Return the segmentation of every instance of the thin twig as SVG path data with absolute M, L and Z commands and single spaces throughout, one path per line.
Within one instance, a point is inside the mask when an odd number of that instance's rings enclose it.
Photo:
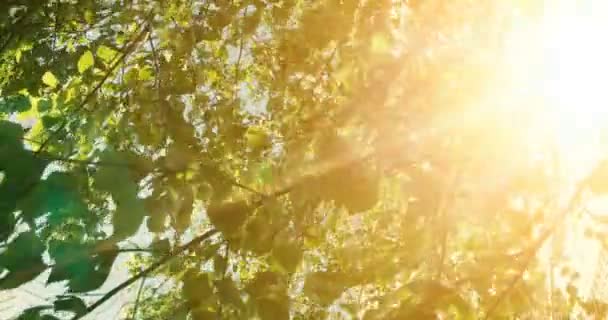
M 233 89 L 233 100 L 236 100 L 236 94 L 237 96 L 240 69 L 240 67 L 242 56 L 244 44 L 244 34 L 243 30 L 244 26 L 244 22 L 241 24 L 239 32 L 240 36 L 240 42 L 237 60 L 235 64 L 235 71 Z M 243 15 L 243 21 L 247 14 L 248 7 L 245 7 Z
M 144 287 L 145 281 L 147 278 L 148 277 L 143 277 L 139 286 L 132 314 L 131 319 L 134 320 L 135 320 L 137 313 L 140 300 L 142 292 Z
M 160 75 L 160 67 L 158 57 L 155 46 L 154 47 L 153 35 L 153 31 L 151 25 L 149 23 L 148 28 L 149 32 L 148 41 L 151 48 L 152 55 L 155 69 L 155 75 L 154 86 L 156 89 L 158 94 L 158 98 L 160 101 L 160 83 L 159 79 Z
M 55 156 L 48 154 L 38 155 L 39 158 L 50 161 L 56 161 L 75 164 L 84 165 L 114 167 L 121 167 L 132 168 L 134 164 L 128 163 L 115 162 L 103 161 L 97 161 L 85 159 L 76 159 L 60 157 Z
M 56 161 L 76 164 L 89 166 L 122 167 L 135 169 L 136 165 L 132 163 L 122 162 L 97 161 L 85 159 L 76 159 L 60 157 L 48 154 L 38 155 L 39 158 L 50 161 Z M 260 196 L 267 196 L 262 193 L 248 186 L 242 184 L 233 179 L 229 178 L 226 174 L 226 178 L 227 178 L 231 184 L 242 189 Z M 162 168 L 158 171 L 163 172 L 173 172 Z

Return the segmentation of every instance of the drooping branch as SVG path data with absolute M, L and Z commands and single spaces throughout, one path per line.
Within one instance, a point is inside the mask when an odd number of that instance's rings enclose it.
M 56 161 L 81 165 L 87 166 L 114 167 L 121 167 L 135 169 L 136 165 L 131 163 L 125 162 L 120 162 L 100 161 L 85 159 L 75 159 L 55 156 L 50 154 L 46 154 L 38 155 L 39 158 L 50 161 Z M 234 186 L 255 194 L 262 196 L 267 196 L 260 192 L 233 179 L 226 176 L 227 180 Z M 160 172 L 172 173 L 174 172 L 164 168 L 159 169 Z
M 154 263 L 139 273 L 126 280 L 105 294 L 99 299 L 89 306 L 87 308 L 86 312 L 73 317 L 72 320 L 78 320 L 89 314 L 121 291 L 137 281 L 149 275 L 181 254 L 194 248 L 217 233 L 219 231 L 212 229 L 195 238 L 189 242 L 170 253 L 163 258 Z

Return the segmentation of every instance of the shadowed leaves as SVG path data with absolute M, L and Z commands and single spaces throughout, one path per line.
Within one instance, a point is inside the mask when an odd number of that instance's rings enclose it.
M 12 241 L 8 245 L 5 251 L 0 254 L 0 267 L 9 272 L 0 278 L 0 289 L 10 289 L 18 287 L 22 284 L 32 280 L 45 270 L 47 266 L 42 262 L 42 257 L 45 247 L 40 238 L 34 232 L 25 232 L 20 234 Z

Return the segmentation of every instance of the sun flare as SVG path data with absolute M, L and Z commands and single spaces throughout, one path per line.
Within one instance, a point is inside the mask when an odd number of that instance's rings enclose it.
M 608 123 L 608 111 L 606 78 L 608 74 L 608 42 L 603 40 L 608 30 L 608 5 L 600 1 L 587 1 L 585 7 L 573 1 L 562 1 L 548 6 L 542 18 L 537 21 L 522 22 L 513 29 L 506 48 L 505 73 L 510 75 L 507 96 L 528 99 L 533 96 L 534 105 L 526 104 L 520 108 L 530 108 L 525 112 L 534 117 L 541 131 L 547 134 L 560 156 L 569 169 L 575 168 L 590 167 L 600 154 L 600 150 L 605 148 L 604 136 Z
M 608 69 L 608 43 L 601 40 L 608 29 L 608 24 L 606 20 L 600 21 L 586 17 L 565 18 L 558 15 L 554 18 L 548 18 L 543 30 L 545 35 L 544 47 L 546 62 L 546 70 L 543 75 L 544 92 L 548 109 L 553 109 L 551 113 L 553 119 L 558 125 L 557 129 L 565 131 L 566 137 L 581 131 L 591 131 L 603 130 L 607 123 L 606 100 L 606 77 Z

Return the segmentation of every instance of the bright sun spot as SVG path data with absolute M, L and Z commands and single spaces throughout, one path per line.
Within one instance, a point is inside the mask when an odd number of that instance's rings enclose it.
M 608 0 L 562 1 L 548 2 L 544 18 L 524 35 L 520 32 L 514 36 L 522 36 L 525 41 L 519 43 L 527 47 L 514 47 L 514 66 L 519 61 L 526 61 L 516 73 L 515 80 L 528 84 L 529 89 L 540 95 L 541 106 L 537 111 L 543 127 L 549 132 L 562 166 L 560 175 L 571 181 L 579 179 L 587 175 L 608 152 L 606 130 L 608 126 L 607 80 L 608 72 L 608 42 L 604 40 L 608 30 Z M 589 242 L 590 241 L 570 241 L 568 254 L 583 262 L 579 265 L 580 271 L 589 274 L 589 281 L 593 278 L 593 268 L 597 263 L 598 249 Z M 600 214 L 604 214 L 608 206 L 604 203 L 599 206 Z M 522 56 L 529 53 L 531 48 L 535 53 L 532 58 Z M 571 237 L 577 233 L 575 225 L 571 225 Z M 536 34 L 530 30 L 539 30 Z
M 515 25 L 505 50 L 506 56 L 504 74 L 510 75 L 509 83 L 502 88 L 509 97 L 524 97 L 514 103 L 524 109 L 526 113 L 537 119 L 539 130 L 551 137 L 551 142 L 556 148 L 562 161 L 570 168 L 589 168 L 606 149 L 605 132 L 608 127 L 607 81 L 608 73 L 608 42 L 604 40 L 608 30 L 608 1 L 571 1 L 548 2 L 544 16 L 538 21 L 523 21 Z
M 607 115 L 606 108 L 606 75 L 608 75 L 608 43 L 604 40 L 608 25 L 606 20 L 596 21 L 590 17 L 558 17 L 548 17 L 543 29 L 545 36 L 544 46 L 546 63 L 543 82 L 547 106 L 558 125 L 557 129 L 565 131 L 559 134 L 576 135 L 576 131 L 601 130 L 606 126 Z

